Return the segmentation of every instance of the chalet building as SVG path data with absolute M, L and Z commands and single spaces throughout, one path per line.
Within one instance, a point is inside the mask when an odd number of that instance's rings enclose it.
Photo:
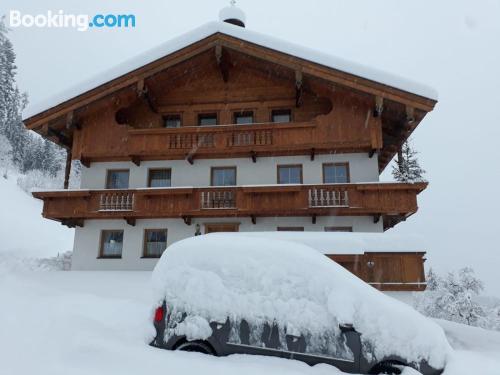
M 408 137 L 436 103 L 436 93 L 424 86 L 246 29 L 244 15 L 234 6 L 221 11 L 221 22 L 212 22 L 121 64 L 115 68 L 40 105 L 29 108 L 24 121 L 28 128 L 68 149 L 65 190 L 36 192 L 34 196 L 44 201 L 43 216 L 75 228 L 73 270 L 151 270 L 164 249 L 174 242 L 190 236 L 219 231 L 254 231 L 385 232 L 417 211 L 417 195 L 426 188 L 426 183 L 379 183 L 380 175 Z M 333 248 L 331 257 L 381 290 L 409 291 L 424 289 L 424 250 L 336 255 Z M 83 164 L 80 189 L 67 189 L 71 160 L 78 160 Z

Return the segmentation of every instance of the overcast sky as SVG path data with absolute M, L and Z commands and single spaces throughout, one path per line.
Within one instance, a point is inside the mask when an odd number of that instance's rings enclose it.
M 439 93 L 439 102 L 435 110 L 418 126 L 413 138 L 431 185 L 419 197 L 420 212 L 393 229 L 402 233 L 419 233 L 427 239 L 428 263 L 441 272 L 471 265 L 486 283 L 487 292 L 500 297 L 500 165 L 500 0 L 463 1 L 455 0 L 364 0 L 293 1 L 289 0 L 238 0 L 237 4 L 246 12 L 248 28 L 419 81 L 434 87 Z M 137 27 L 132 29 L 101 29 L 84 32 L 68 29 L 15 28 L 9 33 L 17 54 L 19 86 L 28 93 L 32 103 L 41 100 L 145 50 L 209 21 L 217 20 L 218 10 L 228 4 L 226 0 L 180 1 L 111 1 L 1 0 L 0 14 L 16 9 L 29 14 L 45 13 L 49 10 L 89 14 L 113 12 L 136 15 Z M 384 173 L 383 178 L 390 179 L 390 174 Z

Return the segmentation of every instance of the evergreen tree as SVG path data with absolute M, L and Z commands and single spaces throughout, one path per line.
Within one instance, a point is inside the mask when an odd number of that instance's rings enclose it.
M 7 36 L 7 29 L 5 26 L 3 17 L 0 20 L 0 135 L 4 136 L 10 144 L 10 153 L 12 164 L 22 173 L 26 173 L 33 170 L 38 170 L 47 175 L 55 177 L 60 170 L 64 168 L 65 158 L 65 153 L 60 147 L 26 130 L 22 122 L 22 112 L 27 104 L 27 95 L 20 93 L 15 81 L 16 71 L 15 59 L 16 57 L 12 44 Z
M 410 147 L 410 140 L 407 140 L 402 146 L 401 150 L 398 153 L 398 159 L 392 169 L 392 174 L 396 181 L 403 182 L 421 182 L 425 181 L 424 176 L 425 172 L 420 166 L 417 157 L 416 157 L 418 153 Z

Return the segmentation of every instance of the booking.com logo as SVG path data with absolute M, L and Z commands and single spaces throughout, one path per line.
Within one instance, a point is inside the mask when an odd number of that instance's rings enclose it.
M 9 14 L 9 27 L 27 27 L 50 28 L 75 28 L 79 31 L 86 31 L 90 28 L 133 28 L 137 25 L 135 15 L 131 14 L 97 14 L 93 16 L 85 14 L 65 14 L 62 9 L 56 12 L 49 11 L 45 14 L 39 14 L 35 15 L 29 14 L 23 14 L 18 10 L 11 10 Z

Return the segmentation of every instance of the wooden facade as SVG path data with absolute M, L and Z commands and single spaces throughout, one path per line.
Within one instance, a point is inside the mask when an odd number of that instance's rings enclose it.
M 401 253 L 389 252 L 391 253 L 377 252 L 365 252 L 364 254 L 350 255 L 327 254 L 327 256 L 338 263 L 351 272 L 377 289 L 384 291 L 423 291 L 426 287 L 424 268 L 425 252 Z
M 71 160 L 79 160 L 85 168 L 91 168 L 93 163 L 127 161 L 140 167 L 142 161 L 186 160 L 186 171 L 200 159 L 250 158 L 256 164 L 260 157 L 305 155 L 313 161 L 317 155 L 365 153 L 367 158 L 376 158 L 380 174 L 426 114 L 434 108 L 436 101 L 228 35 L 218 32 L 25 119 L 26 127 L 68 149 L 65 185 L 67 189 Z M 427 183 L 349 183 L 349 164 L 343 163 L 346 167 L 348 183 L 209 187 L 189 187 L 77 190 L 34 192 L 34 196 L 44 201 L 43 216 L 71 227 L 85 227 L 85 219 L 119 219 L 134 227 L 137 220 L 172 218 L 182 220 L 187 225 L 200 218 L 250 217 L 252 226 L 262 217 L 305 217 L 315 225 L 317 216 L 370 216 L 379 230 L 391 228 L 417 211 L 417 195 L 427 187 Z M 416 291 L 425 289 L 422 252 L 414 253 L 366 253 L 359 255 L 327 255 L 374 287 L 388 291 Z M 205 232 L 238 230 L 238 224 L 222 222 L 205 223 Z M 286 122 L 276 122 L 276 114 L 286 114 Z M 277 226 L 282 230 L 299 230 L 304 227 Z M 332 231 L 352 229 L 352 227 L 329 227 Z M 243 115 L 247 122 L 238 124 L 238 117 Z M 373 170 L 378 169 L 374 160 Z

